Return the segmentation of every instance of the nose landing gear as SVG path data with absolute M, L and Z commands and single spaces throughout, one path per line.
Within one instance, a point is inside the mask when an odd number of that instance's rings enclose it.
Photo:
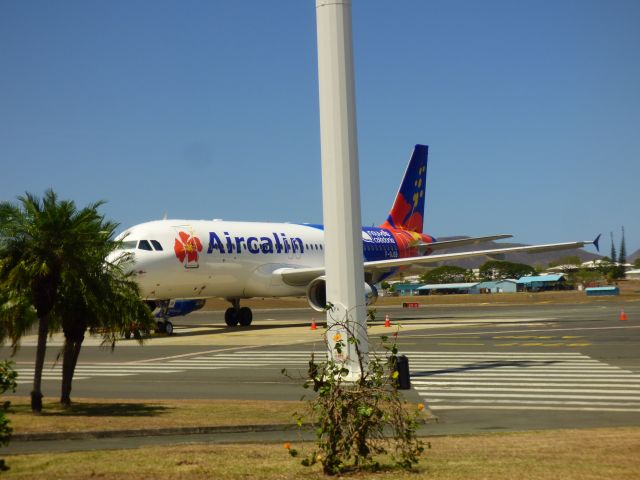
M 155 316 L 158 318 L 156 332 L 160 333 L 164 333 L 168 335 L 172 335 L 174 331 L 173 323 L 169 319 L 169 315 L 170 301 L 166 300 L 157 302 L 157 306 L 160 310 Z

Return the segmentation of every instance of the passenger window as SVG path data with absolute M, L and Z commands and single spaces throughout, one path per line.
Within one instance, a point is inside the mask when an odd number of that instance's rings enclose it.
M 163 251 L 163 249 L 160 243 L 156 240 L 151 240 L 151 243 L 156 251 Z
M 152 251 L 152 248 L 150 244 L 147 240 L 140 240 L 138 244 L 138 249 L 143 250 Z

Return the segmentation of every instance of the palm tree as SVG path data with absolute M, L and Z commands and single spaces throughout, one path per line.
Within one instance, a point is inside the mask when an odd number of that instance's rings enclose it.
M 109 344 L 113 349 L 117 340 L 130 332 L 150 331 L 154 324 L 154 320 L 148 308 L 140 299 L 138 286 L 126 269 L 130 261 L 128 255 L 122 255 L 109 261 L 103 259 L 114 257 L 110 254 L 119 247 L 121 243 L 111 240 L 109 235 L 94 251 L 93 260 L 86 270 L 84 277 L 69 279 L 63 283 L 64 293 L 60 296 L 63 300 L 54 307 L 55 316 L 61 320 L 65 341 L 61 354 L 63 358 L 62 381 L 60 402 L 67 407 L 71 404 L 71 392 L 73 376 L 86 331 L 92 334 L 99 333 L 103 336 L 103 344 Z M 137 341 L 142 342 L 142 335 L 136 334 Z
M 26 333 L 37 320 L 37 316 L 34 308 L 28 298 L 15 291 L 0 289 L 0 344 L 10 338 L 14 352 L 17 348 L 19 339 Z
M 115 322 L 115 326 L 124 328 L 122 323 L 137 319 L 146 326 L 151 322 L 150 315 L 138 298 L 134 303 L 132 295 L 136 291 L 130 278 L 124 274 L 124 259 L 116 262 L 105 262 L 106 255 L 120 245 L 112 239 L 117 224 L 105 221 L 98 211 L 103 202 L 94 203 L 78 211 L 73 201 L 59 201 L 53 190 L 48 190 L 42 200 L 28 193 L 18 198 L 19 205 L 4 202 L 0 203 L 0 289 L 5 290 L 7 298 L 29 303 L 33 306 L 38 325 L 38 338 L 31 404 L 32 411 L 40 412 L 42 408 L 41 382 L 48 333 L 62 326 L 65 333 L 65 345 L 63 352 L 76 360 L 87 325 L 99 325 L 102 320 Z M 108 305 L 99 297 L 105 290 L 93 288 L 100 281 L 108 283 L 111 274 L 119 271 L 120 277 L 114 278 L 114 290 L 122 293 L 121 297 L 111 296 L 110 301 L 125 301 L 124 305 Z M 7 330 L 14 337 L 19 337 L 27 328 L 28 318 L 24 316 L 19 323 Z M 104 313 L 109 310 L 124 315 L 117 321 Z M 119 289 L 124 282 L 130 289 Z M 115 341 L 115 335 L 111 333 L 106 336 Z M 15 307 L 12 316 L 16 317 Z

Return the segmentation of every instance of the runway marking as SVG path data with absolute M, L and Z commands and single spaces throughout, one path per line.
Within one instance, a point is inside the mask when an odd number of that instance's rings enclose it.
M 551 342 L 553 343 L 533 342 L 515 342 L 511 343 L 496 343 L 495 346 L 498 347 L 583 347 L 592 346 L 592 344 L 587 342 L 579 343 Z
M 451 342 L 447 343 L 438 343 L 438 345 L 445 346 L 483 346 L 486 344 L 482 343 L 458 343 Z
M 410 351 L 404 352 L 410 359 L 411 380 L 414 391 L 434 410 L 479 409 L 581 411 L 640 412 L 640 374 L 599 361 L 579 352 L 521 352 L 513 351 L 482 351 L 476 352 L 436 351 L 426 352 Z M 245 370 L 290 368 L 304 371 L 313 352 L 317 361 L 326 360 L 326 351 L 266 349 L 257 349 L 253 346 L 244 348 L 224 348 L 147 360 L 146 362 L 114 362 L 77 364 L 75 380 L 107 377 L 134 378 L 144 375 L 183 375 L 187 372 L 239 369 Z M 62 365 L 58 364 L 53 368 L 47 368 L 42 376 L 44 381 L 60 381 Z M 34 373 L 32 366 L 20 365 L 19 372 L 21 376 Z M 26 378 L 19 383 L 30 383 Z
M 433 410 L 479 409 L 585 411 L 640 412 L 640 374 L 593 359 L 581 353 L 531 353 L 503 352 L 502 356 L 494 352 L 467 352 L 463 355 L 457 352 L 434 352 L 430 357 L 422 356 L 410 362 L 412 386 Z
M 486 410 L 501 410 L 554 411 L 574 411 L 597 412 L 640 412 L 640 408 L 610 407 L 603 406 L 597 407 L 585 407 L 573 406 L 569 407 L 556 405 L 552 406 L 526 405 L 490 405 L 476 404 L 474 405 L 438 405 L 438 408 L 442 410 L 477 410 L 481 409 Z
M 562 328 L 549 328 L 534 330 L 522 330 L 502 331 L 480 332 L 474 332 L 467 334 L 462 332 L 457 334 L 462 336 L 469 335 L 490 335 L 508 333 L 542 332 L 552 332 L 584 330 L 605 330 L 628 329 L 635 329 L 640 328 L 640 325 L 625 325 L 623 326 L 597 327 L 584 327 Z M 451 334 L 442 334 L 435 333 L 429 334 L 422 335 L 423 338 L 434 337 L 438 337 Z M 478 325 L 478 327 L 482 327 L 485 325 Z M 410 335 L 410 332 L 406 333 Z
M 554 336 L 543 336 L 521 335 L 515 335 L 507 336 L 501 335 L 503 336 L 495 336 L 492 338 L 497 339 L 548 339 L 557 338 Z

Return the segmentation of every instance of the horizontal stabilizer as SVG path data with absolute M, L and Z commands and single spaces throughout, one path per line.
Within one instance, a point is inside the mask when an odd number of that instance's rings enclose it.
M 491 236 L 467 238 L 453 240 L 441 241 L 430 243 L 423 243 L 418 246 L 425 247 L 433 251 L 438 250 L 457 247 L 477 244 L 497 240 L 508 238 L 512 238 L 514 236 L 507 234 L 500 234 Z

